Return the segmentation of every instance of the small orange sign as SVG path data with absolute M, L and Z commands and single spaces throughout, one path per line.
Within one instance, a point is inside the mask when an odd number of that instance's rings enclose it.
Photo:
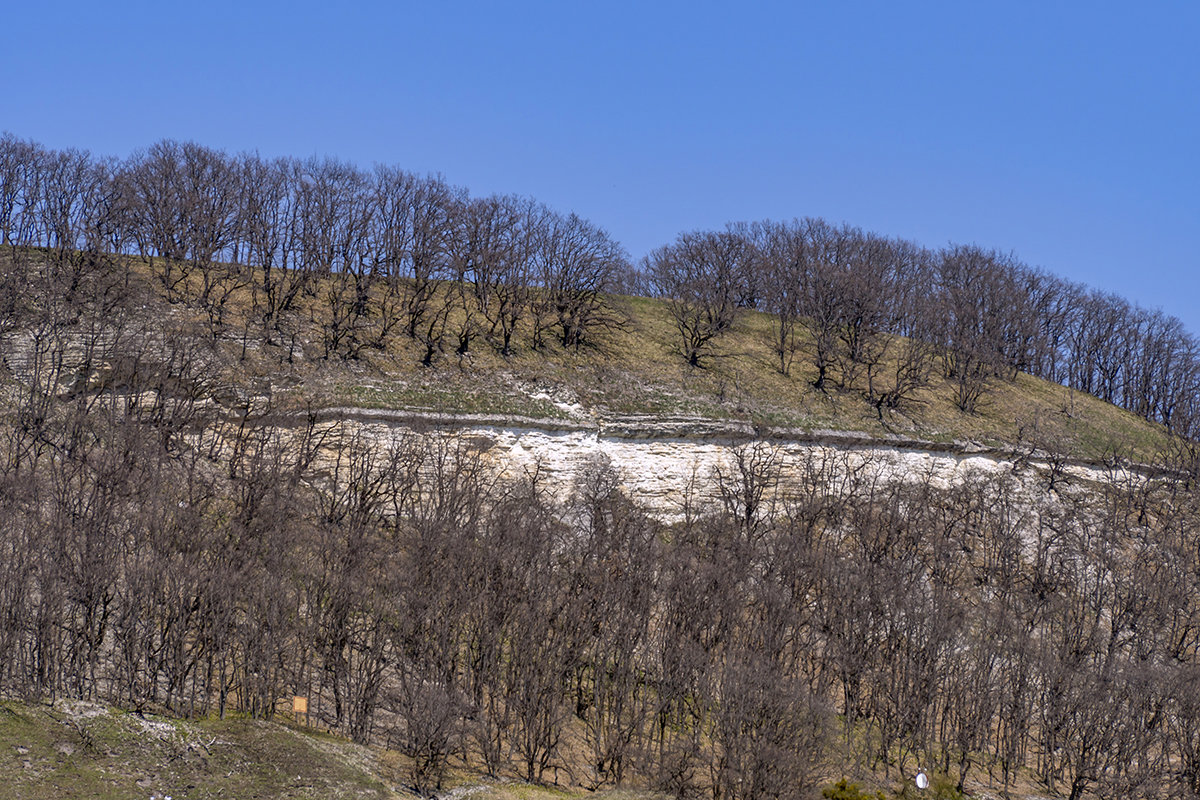
M 293 712 L 299 714 L 308 714 L 308 698 L 301 696 L 293 696 Z

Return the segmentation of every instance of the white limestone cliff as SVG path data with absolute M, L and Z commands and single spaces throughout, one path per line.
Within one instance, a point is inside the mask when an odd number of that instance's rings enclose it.
M 539 421 L 466 417 L 445 418 L 347 409 L 327 411 L 326 420 L 338 416 L 374 439 L 384 440 L 404 432 L 419 431 L 445 437 L 463 437 L 484 450 L 484 456 L 501 474 L 515 478 L 536 471 L 541 485 L 564 499 L 588 471 L 603 463 L 612 467 L 625 494 L 663 519 L 677 519 L 689 497 L 694 501 L 715 494 L 713 478 L 718 473 L 735 474 L 738 450 L 770 461 L 783 491 L 816 463 L 829 464 L 836 461 L 842 471 L 864 466 L 885 480 L 927 480 L 940 488 L 957 484 L 972 474 L 1010 475 L 1031 497 L 1049 494 L 1052 478 L 1058 486 L 1086 487 L 1112 477 L 1110 470 L 1098 465 L 1048 460 L 1035 454 L 1023 454 L 960 443 L 939 444 L 905 439 L 881 440 L 850 432 L 767 430 L 756 431 L 745 426 L 698 420 L 624 420 L 585 427 L 570 425 L 537 425 Z

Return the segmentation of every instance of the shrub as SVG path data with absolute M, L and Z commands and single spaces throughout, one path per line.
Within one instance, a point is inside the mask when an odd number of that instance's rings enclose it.
M 822 797 L 828 800 L 885 800 L 885 796 L 880 792 L 871 793 L 862 789 L 855 783 L 844 778 L 822 790 Z

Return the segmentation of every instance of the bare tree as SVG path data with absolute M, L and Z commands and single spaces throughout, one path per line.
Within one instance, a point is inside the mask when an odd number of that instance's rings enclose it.
M 575 715 L 583 720 L 588 751 L 587 780 L 591 785 L 621 784 L 630 773 L 642 744 L 652 699 L 650 688 L 642 679 L 647 666 L 643 653 L 650 640 L 653 616 L 658 600 L 655 574 L 659 560 L 657 529 L 653 522 L 619 491 L 617 476 L 608 464 L 596 464 L 581 480 L 572 506 L 575 513 L 570 561 L 574 596 L 566 613 L 578 655 L 574 662 L 573 686 Z
M 665 299 L 681 341 L 682 354 L 689 365 L 697 368 L 710 353 L 712 342 L 733 325 L 738 311 L 738 278 L 745 270 L 744 264 L 752 255 L 751 245 L 744 239 L 731 233 L 696 233 L 681 234 L 674 244 L 656 250 L 648 257 L 646 268 L 656 293 Z
M 793 361 L 802 344 L 798 336 L 802 300 L 801 293 L 810 255 L 804 222 L 796 220 L 790 223 L 762 222 L 753 227 L 751 234 L 755 243 L 754 271 L 758 274 L 762 297 L 763 308 L 770 313 L 773 327 L 773 348 L 778 359 L 778 370 L 785 376 L 790 374 Z
M 801 274 L 800 295 L 800 312 L 809 331 L 813 346 L 813 364 L 818 373 L 812 384 L 819 390 L 824 390 L 832 367 L 837 363 L 838 341 L 845 315 L 845 274 L 857 232 L 846 227 L 836 228 L 821 220 L 807 220 L 804 228 L 811 256 L 807 260 L 808 269 Z
M 957 247 L 941 252 L 937 272 L 941 301 L 943 364 L 946 377 L 952 381 L 955 403 L 964 412 L 974 412 L 986 390 L 990 379 L 1008 371 L 1002 356 L 1003 330 L 1006 316 L 1013 300 L 1006 274 L 1001 268 L 1002 256 L 974 247 Z
M 11 257 L 18 258 L 18 246 L 35 246 L 42 243 L 38 231 L 36 210 L 44 168 L 43 164 L 48 155 L 41 146 L 31 141 L 20 140 L 7 132 L 0 140 L 0 243 L 12 246 Z
M 36 169 L 38 147 L 33 143 L 18 139 L 12 133 L 6 132 L 0 138 L 0 245 L 14 245 L 14 231 L 20 225 L 18 221 L 26 205 L 32 203 L 30 191 L 31 172 Z
M 534 294 L 534 347 L 540 347 L 543 342 L 543 331 L 552 324 L 558 327 L 560 344 L 578 349 L 604 329 L 617 324 L 618 320 L 610 305 L 609 296 L 615 291 L 619 275 L 629 267 L 626 252 L 605 231 L 573 214 L 564 217 L 543 211 L 532 227 L 541 238 L 532 254 L 536 261 L 531 277 L 539 287 Z
M 280 333 L 286 317 L 292 308 L 308 274 L 296 268 L 294 253 L 293 215 L 295 211 L 296 174 L 291 161 L 265 161 L 256 155 L 246 155 L 241 158 L 239 184 L 241 191 L 237 221 L 237 248 L 257 279 L 253 284 L 253 310 L 247 317 L 243 337 L 243 346 L 249 336 L 252 321 L 261 324 L 264 334 Z
M 379 319 L 374 330 L 373 346 L 383 348 L 394 327 L 399 326 L 410 338 L 423 340 L 427 347 L 426 363 L 441 342 L 434 334 L 442 327 L 446 310 L 445 283 L 451 277 L 449 260 L 450 238 L 454 233 L 455 211 L 464 201 L 461 192 L 449 186 L 439 177 L 421 178 L 392 167 L 376 167 L 373 185 L 372 238 L 373 268 L 383 286 L 383 295 L 378 304 Z
M 864 364 L 867 379 L 866 396 L 882 420 L 884 409 L 895 409 L 913 400 L 917 392 L 927 386 L 934 368 L 937 336 L 936 309 L 930 306 L 926 288 L 932 283 L 931 254 L 906 242 L 892 242 L 893 256 L 897 261 L 895 284 L 890 300 L 891 310 L 886 330 L 891 334 L 883 349 L 871 349 L 877 357 Z
M 182 190 L 183 146 L 171 140 L 164 140 L 131 157 L 121 172 L 128 204 L 140 224 L 134 229 L 134 236 L 141 254 L 150 258 L 152 267 L 155 254 L 162 259 L 160 277 L 168 292 L 169 298 L 176 299 L 190 272 L 185 262 L 187 251 L 186 243 L 188 203 Z

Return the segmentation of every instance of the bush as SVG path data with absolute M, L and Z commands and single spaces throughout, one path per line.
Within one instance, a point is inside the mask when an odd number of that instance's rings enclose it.
M 880 792 L 870 793 L 860 788 L 857 783 L 849 782 L 844 778 L 822 790 L 822 797 L 828 800 L 885 800 L 885 796 Z

